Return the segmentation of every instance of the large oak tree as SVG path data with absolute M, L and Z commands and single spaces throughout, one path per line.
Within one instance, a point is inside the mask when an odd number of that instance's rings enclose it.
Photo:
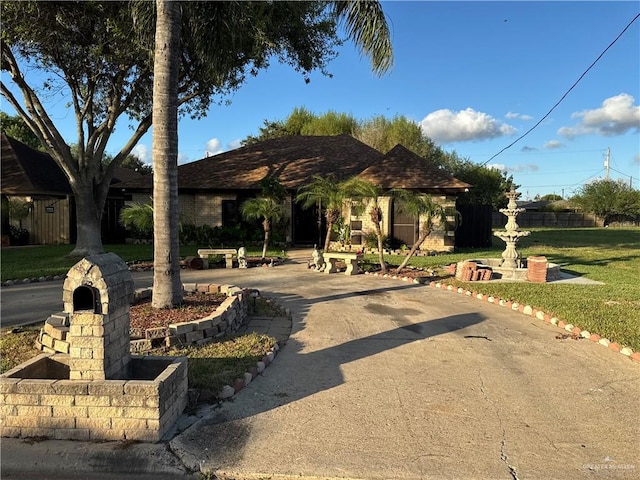
M 3 23 L 1 46 L 1 67 L 11 78 L 2 77 L 0 92 L 24 120 L 68 177 L 76 199 L 78 236 L 74 256 L 103 252 L 100 233 L 101 219 L 109 186 L 115 170 L 152 125 L 153 63 L 153 35 L 131 35 L 136 28 L 132 11 L 134 2 L 2 2 L 0 6 Z M 305 75 L 314 70 L 327 71 L 327 64 L 336 54 L 335 49 L 341 42 L 337 32 L 338 21 L 343 20 L 348 35 L 372 61 L 374 70 L 379 73 L 388 70 L 392 60 L 388 30 L 379 2 L 183 2 L 180 29 L 180 57 L 177 106 L 181 113 L 197 117 L 205 114 L 214 100 L 239 87 L 248 76 L 256 74 L 275 59 L 288 64 Z M 75 119 L 79 155 L 75 158 L 51 113 L 50 106 L 66 100 Z M 133 125 L 130 137 L 107 166 L 102 160 L 118 120 Z

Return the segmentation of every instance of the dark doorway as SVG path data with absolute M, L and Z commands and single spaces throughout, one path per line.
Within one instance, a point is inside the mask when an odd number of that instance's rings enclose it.
M 221 209 L 222 207 L 222 227 L 232 227 L 236 225 L 240 222 L 240 218 L 238 202 L 235 200 L 222 200 Z
M 105 205 L 102 218 L 102 241 L 107 244 L 124 243 L 126 234 L 123 226 L 120 221 L 120 213 L 124 205 L 124 200 L 120 199 L 108 198 Z
M 413 216 L 399 211 L 398 205 L 396 202 L 392 202 L 392 216 L 391 220 L 392 226 L 392 242 L 412 246 L 417 241 L 419 233 L 419 227 L 417 219 Z
M 300 204 L 294 202 L 293 209 L 293 244 L 300 246 L 310 246 L 315 244 L 322 248 L 324 241 L 324 233 L 326 229 L 326 223 L 325 218 L 316 205 L 308 209 L 303 209 Z

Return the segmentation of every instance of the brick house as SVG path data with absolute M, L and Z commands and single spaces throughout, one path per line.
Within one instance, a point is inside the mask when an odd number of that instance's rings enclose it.
M 347 134 L 333 136 L 287 136 L 268 140 L 178 166 L 179 201 L 181 217 L 193 225 L 232 226 L 239 221 L 239 208 L 243 201 L 260 194 L 260 181 L 268 177 L 277 178 L 288 192 L 285 202 L 289 220 L 288 240 L 295 245 L 321 244 L 324 237 L 323 215 L 316 208 L 305 210 L 294 201 L 298 189 L 307 183 L 312 176 L 332 174 L 340 181 L 356 176 L 371 181 L 384 189 L 397 188 L 411 189 L 434 196 L 436 200 L 448 206 L 454 206 L 457 195 L 471 186 L 442 172 L 430 162 L 399 145 L 384 155 Z M 382 198 L 380 203 L 384 214 L 383 234 L 396 238 L 410 246 L 417 236 L 417 220 L 400 214 L 390 198 Z M 127 200 L 148 203 L 152 190 L 152 177 L 146 176 L 119 184 Z M 345 219 L 351 227 L 351 243 L 357 245 L 363 241 L 363 235 L 373 228 L 366 216 L 356 217 L 345 211 Z M 432 235 L 423 248 L 444 251 L 453 249 L 454 242 L 453 231 Z

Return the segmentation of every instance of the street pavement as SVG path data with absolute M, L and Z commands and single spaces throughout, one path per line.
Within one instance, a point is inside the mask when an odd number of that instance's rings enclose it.
M 158 445 L 132 444 L 121 450 L 120 444 L 2 439 L 2 478 L 172 478 L 194 472 L 230 479 L 510 479 L 640 478 L 640 401 L 640 371 L 638 364 L 591 341 L 559 337 L 560 330 L 537 319 L 469 297 L 420 285 L 369 276 L 324 275 L 306 269 L 307 251 L 280 266 L 269 268 L 197 271 L 186 273 L 182 281 L 224 283 L 259 289 L 262 295 L 274 298 L 293 313 L 292 334 L 271 365 L 231 400 L 209 408 L 181 424 L 188 426 L 169 441 Z

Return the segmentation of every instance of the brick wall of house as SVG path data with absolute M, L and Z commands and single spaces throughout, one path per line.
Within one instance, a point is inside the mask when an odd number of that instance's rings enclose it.
M 453 251 L 455 238 L 451 229 L 451 232 L 435 231 L 430 234 L 420 247 L 421 250 L 449 251 Z M 361 222 L 362 226 L 361 231 L 355 231 L 356 235 L 362 233 L 363 237 L 368 232 L 375 233 L 375 227 L 370 218 L 368 211 L 371 207 L 371 202 L 361 215 L 353 215 L 353 212 L 345 212 L 345 220 L 349 225 L 353 225 L 353 222 Z M 391 221 L 391 217 L 392 201 L 390 197 L 381 197 L 378 202 L 382 211 L 383 219 L 381 226 L 384 235 L 391 235 L 393 228 Z M 455 208 L 455 204 L 456 198 L 452 196 L 438 196 L 433 198 L 435 201 L 448 208 Z M 455 223 L 455 217 L 450 215 L 447 219 L 448 227 L 452 228 Z

